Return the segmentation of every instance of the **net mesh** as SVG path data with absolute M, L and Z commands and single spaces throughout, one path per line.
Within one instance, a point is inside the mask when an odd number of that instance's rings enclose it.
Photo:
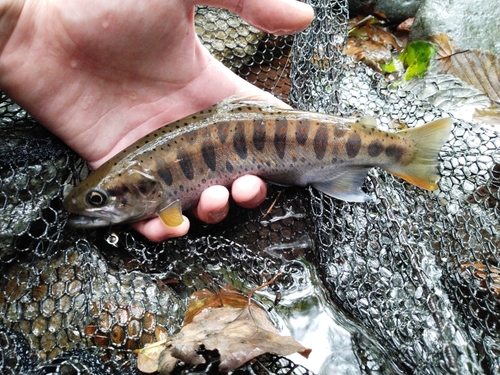
M 496 130 L 454 119 L 453 135 L 440 153 L 440 189 L 430 194 L 376 169 L 372 169 L 363 189 L 374 199 L 370 204 L 350 204 L 332 199 L 312 189 L 271 187 L 266 203 L 252 211 L 233 206 L 228 219 L 214 226 L 194 225 L 188 236 L 154 245 L 126 227 L 79 232 L 66 226 L 67 215 L 61 207 L 65 186 L 80 181 L 89 171 L 84 162 L 30 118 L 28 114 L 2 94 L 0 108 L 0 256 L 2 260 L 0 278 L 0 369 L 5 374 L 138 374 L 133 350 L 154 341 L 164 333 L 174 334 L 180 327 L 190 293 L 203 287 L 228 283 L 247 291 L 282 271 L 284 277 L 257 297 L 280 326 L 280 300 L 311 287 L 324 290 L 348 332 L 355 360 L 350 367 L 322 367 L 319 373 L 400 374 L 496 374 L 500 373 L 500 294 L 499 235 L 500 139 Z M 391 87 L 371 69 L 349 62 L 342 53 L 347 27 L 347 4 L 343 1 L 310 0 L 317 15 L 310 28 L 295 37 L 273 37 L 252 28 L 228 12 L 200 6 L 196 16 L 197 33 L 209 49 L 237 73 L 303 109 L 347 115 L 371 114 L 379 120 L 379 126 L 388 129 L 420 125 L 446 114 L 400 89 Z M 237 374 L 313 374 L 310 370 L 285 358 L 265 355 L 233 372 Z M 176 374 L 217 374 L 218 354 L 204 351 L 207 364 L 194 367 L 178 365 Z M 311 283 L 308 264 L 321 276 L 322 284 Z

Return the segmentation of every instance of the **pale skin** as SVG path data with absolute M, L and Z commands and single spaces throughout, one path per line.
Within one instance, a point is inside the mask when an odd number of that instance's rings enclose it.
M 27 110 L 40 122 L 96 168 L 122 149 L 156 128 L 207 107 L 231 95 L 243 92 L 262 95 L 261 91 L 235 75 L 212 57 L 199 41 L 194 31 L 193 16 L 195 2 L 187 0 L 82 0 L 78 1 L 56 0 L 0 0 L 0 88 Z M 313 16 L 313 11 L 308 5 L 292 0 L 203 0 L 196 3 L 226 8 L 237 13 L 254 26 L 277 35 L 297 32 L 308 26 Z M 193 214 L 205 223 L 217 223 L 227 215 L 229 208 L 229 191 L 223 186 L 213 186 L 204 191 Z M 244 176 L 234 182 L 231 189 L 232 198 L 241 206 L 249 208 L 258 206 L 265 199 L 266 187 L 262 180 L 254 176 Z M 134 228 L 152 241 L 159 241 L 186 234 L 189 228 L 189 219 L 177 227 L 166 227 L 156 218 L 133 224 Z

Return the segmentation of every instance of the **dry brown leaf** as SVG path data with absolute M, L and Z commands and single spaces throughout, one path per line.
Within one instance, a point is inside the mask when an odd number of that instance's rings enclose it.
M 231 285 L 227 285 L 215 293 L 206 289 L 199 290 L 193 293 L 190 298 L 184 321 L 184 326 L 191 323 L 194 317 L 204 309 L 210 307 L 215 307 L 215 308 L 227 306 L 238 307 L 245 307 L 248 303 L 248 297 L 238 292 L 238 290 Z
M 219 370 L 225 372 L 233 370 L 254 358 L 265 353 L 271 353 L 279 355 L 287 355 L 298 352 L 307 358 L 311 350 L 304 347 L 290 337 L 281 336 L 271 321 L 267 312 L 248 297 L 243 295 L 231 286 L 226 286 L 216 293 L 203 289 L 194 293 L 190 299 L 184 325 L 180 331 L 167 340 L 154 344 L 138 351 L 138 367 L 141 371 L 150 373 L 158 370 L 162 374 L 169 374 L 175 366 L 178 360 L 194 365 L 205 363 L 205 359 L 198 352 L 202 346 L 208 350 L 218 350 L 220 357 Z
M 500 58 L 493 54 L 473 49 L 470 50 L 458 51 L 456 45 L 449 36 L 442 34 L 431 36 L 430 41 L 434 43 L 438 46 L 437 59 L 437 70 L 441 73 L 449 73 L 454 75 L 477 88 L 484 91 L 489 97 L 493 101 L 500 103 Z
M 165 350 L 165 345 L 169 339 L 167 339 L 151 344 L 147 345 L 145 348 L 139 349 L 135 352 L 138 354 L 137 365 L 139 370 L 145 373 L 153 373 L 158 371 L 159 365 L 159 361 L 161 353 Z
M 415 18 L 409 18 L 397 25 L 397 30 L 400 31 L 410 32 L 413 25 L 414 19 Z
M 378 20 L 373 17 L 366 17 L 362 19 L 360 17 L 349 20 L 350 25 L 350 29 L 347 41 L 347 54 L 357 60 L 363 62 L 377 71 L 381 71 L 380 64 L 386 64 L 391 61 L 394 53 L 399 53 L 403 48 L 403 44 L 388 28 L 383 26 Z
M 250 360 L 264 353 L 271 353 L 279 355 L 287 355 L 298 352 L 307 357 L 310 351 L 290 337 L 281 336 L 270 320 L 267 312 L 253 302 L 249 307 L 242 308 L 226 307 L 205 309 L 193 318 L 192 323 L 184 326 L 178 334 L 174 336 L 169 348 L 167 348 L 169 360 L 165 360 L 161 362 L 169 368 L 179 359 L 186 363 L 195 365 L 206 362 L 197 352 L 202 344 L 209 351 L 217 349 L 220 355 L 220 361 L 219 370 L 225 372 L 234 370 Z M 163 368 L 159 368 L 160 373 Z
M 498 105 L 494 104 L 488 108 L 484 109 L 476 109 L 473 115 L 473 118 L 484 123 L 495 126 L 499 126 L 500 124 L 500 108 Z

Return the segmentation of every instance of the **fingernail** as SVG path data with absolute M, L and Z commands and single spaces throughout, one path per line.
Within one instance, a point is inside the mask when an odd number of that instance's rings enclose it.
M 261 204 L 265 198 L 266 192 L 267 194 L 266 187 L 266 186 L 262 184 L 259 189 L 258 193 L 250 200 L 243 203 L 244 204 L 239 203 L 245 207 L 252 208 L 257 206 Z
M 227 206 L 224 206 L 221 210 L 211 211 L 208 215 L 210 219 L 210 223 L 212 224 L 217 223 L 221 221 L 228 215 L 229 209 Z

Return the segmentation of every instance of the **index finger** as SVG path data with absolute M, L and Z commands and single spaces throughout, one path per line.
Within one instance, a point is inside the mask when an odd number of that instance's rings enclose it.
M 313 8 L 309 5 L 295 0 L 230 0 L 201 0 L 196 3 L 200 4 L 224 8 L 238 14 L 246 21 L 253 26 L 267 32 L 277 35 L 282 35 L 294 33 L 305 29 L 311 22 L 314 16 Z

